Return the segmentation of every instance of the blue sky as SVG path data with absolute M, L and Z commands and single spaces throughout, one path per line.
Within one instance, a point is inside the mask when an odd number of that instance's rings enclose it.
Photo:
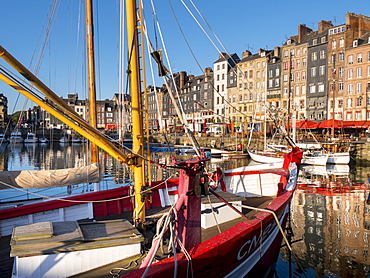
M 331 20 L 334 25 L 344 24 L 347 11 L 370 16 L 369 0 L 353 0 L 349 2 L 341 0 L 317 1 L 256 1 L 236 0 L 232 1 L 210 0 L 193 0 L 203 15 L 229 52 L 241 55 L 244 50 L 248 49 L 255 53 L 260 48 L 272 49 L 276 46 L 281 46 L 288 37 L 296 35 L 298 24 L 304 24 L 316 31 L 319 20 Z M 50 39 L 45 45 L 44 55 L 37 76 L 58 95 L 66 97 L 67 93 L 78 93 L 81 98 L 86 97 L 85 62 L 83 51 L 84 31 L 79 34 L 76 30 L 84 28 L 84 18 L 78 18 L 81 1 L 73 0 L 61 0 L 50 35 Z M 46 16 L 53 0 L 9 0 L 1 2 L 0 17 L 2 25 L 0 32 L 0 41 L 2 46 L 32 71 L 35 71 L 36 58 L 40 51 L 40 33 L 48 19 Z M 118 91 L 118 61 L 119 37 L 118 33 L 119 17 L 119 0 L 94 0 L 94 4 L 97 80 L 97 99 L 111 99 L 114 93 Z M 168 6 L 168 0 L 154 0 L 156 8 L 173 71 L 186 71 L 190 74 L 198 75 L 202 73 L 198 65 L 194 60 L 180 33 L 175 20 Z M 185 9 L 180 0 L 170 0 L 186 37 L 202 68 L 211 67 L 218 56 L 218 52 L 209 41 Z M 0 93 L 7 95 L 9 102 L 9 114 L 23 107 L 25 98 L 21 96 L 16 104 L 18 93 L 0 80 Z M 148 30 L 153 33 L 152 18 L 150 11 L 146 15 Z M 150 8 L 149 1 L 144 0 L 145 8 Z M 10 67 L 1 59 L 0 64 L 5 67 Z M 187 5 L 191 5 L 188 0 L 183 0 Z M 147 84 L 154 84 L 150 79 Z M 162 85 L 161 80 L 156 85 Z M 32 105 L 29 101 L 27 107 Z M 153 35 L 150 39 L 155 40 Z

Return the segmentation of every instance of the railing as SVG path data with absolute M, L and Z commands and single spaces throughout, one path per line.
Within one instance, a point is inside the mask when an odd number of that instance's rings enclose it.
M 267 95 L 267 99 L 281 98 L 281 94 L 273 94 L 271 95 Z

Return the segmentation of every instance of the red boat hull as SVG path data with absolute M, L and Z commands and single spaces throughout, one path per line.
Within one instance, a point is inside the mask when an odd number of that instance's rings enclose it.
M 238 224 L 226 231 L 202 243 L 188 252 L 192 258 L 189 262 L 182 253 L 177 256 L 178 266 L 176 277 L 242 277 L 256 273 L 266 272 L 275 261 L 279 252 L 282 236 L 272 215 L 266 212 L 260 212 L 251 220 L 246 220 Z M 283 193 L 272 202 L 267 208 L 273 211 L 278 215 L 280 223 L 284 227 L 287 217 L 289 205 L 293 192 L 289 191 Z M 153 264 L 145 277 L 173 277 L 175 263 L 173 257 Z M 125 277 L 141 277 L 146 269 L 140 269 L 129 273 Z

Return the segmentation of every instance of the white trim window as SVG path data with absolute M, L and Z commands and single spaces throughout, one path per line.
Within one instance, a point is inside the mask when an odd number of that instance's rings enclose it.
M 317 76 L 316 75 L 316 67 L 312 67 L 311 70 L 311 77 Z
M 321 76 L 325 74 L 325 65 L 323 65 L 319 67 L 319 75 L 321 75 Z
M 310 85 L 309 89 L 310 91 L 310 93 L 315 93 L 316 91 L 316 85 Z
M 353 92 L 353 84 L 348 84 L 347 88 L 348 88 L 347 92 L 348 90 L 348 94 L 352 94 Z
M 362 69 L 363 68 L 359 67 L 356 69 L 357 74 L 357 78 L 362 77 Z
M 362 91 L 362 83 L 357 83 L 356 86 L 356 94 L 360 94 Z

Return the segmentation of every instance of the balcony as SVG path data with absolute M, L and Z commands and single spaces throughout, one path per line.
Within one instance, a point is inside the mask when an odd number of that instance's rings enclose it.
M 279 93 L 280 94 L 275 94 L 267 95 L 267 99 L 270 99 L 281 98 L 281 94 Z

